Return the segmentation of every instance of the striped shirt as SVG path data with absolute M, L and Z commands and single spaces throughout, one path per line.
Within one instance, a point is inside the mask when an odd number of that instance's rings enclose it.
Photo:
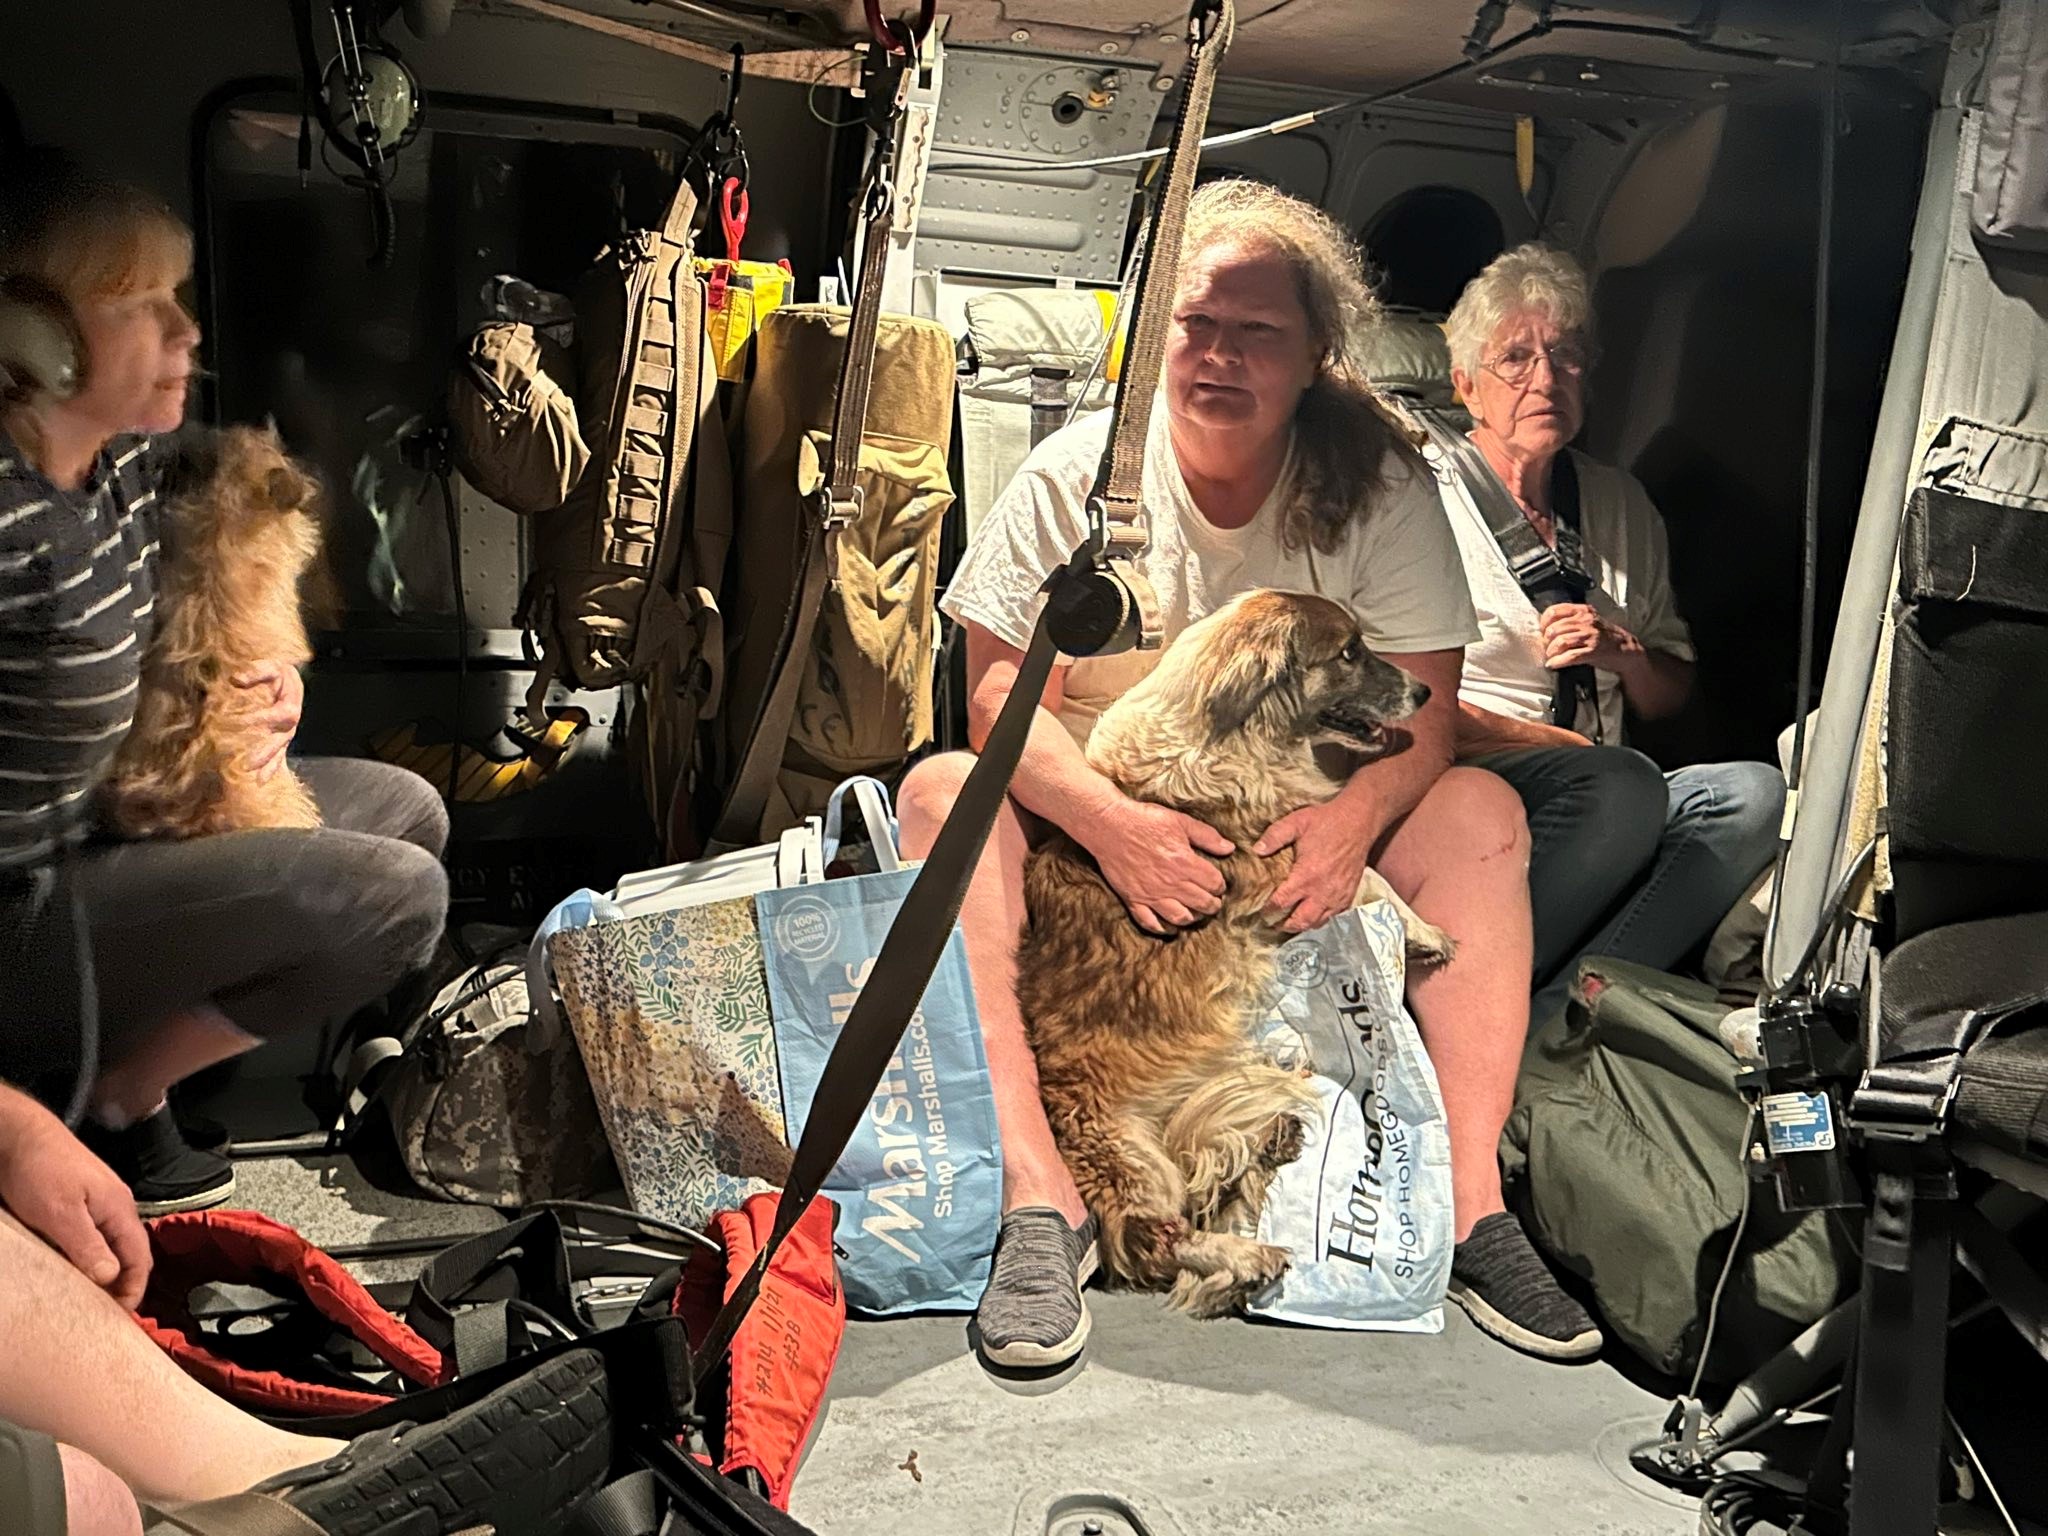
M 82 488 L 60 491 L 0 433 L 0 869 L 34 867 L 84 837 L 90 825 L 92 795 L 135 716 L 141 654 L 152 632 L 157 560 L 157 503 L 170 439 L 119 437 L 101 454 Z

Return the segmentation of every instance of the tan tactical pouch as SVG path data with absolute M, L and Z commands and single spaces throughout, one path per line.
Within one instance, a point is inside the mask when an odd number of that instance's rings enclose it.
M 953 339 L 938 321 L 882 314 L 858 465 L 859 513 L 824 544 L 824 587 L 812 627 L 794 610 L 818 583 L 806 580 L 806 560 L 819 516 L 814 499 L 828 481 L 835 394 L 850 320 L 846 308 L 793 304 L 768 314 L 757 337 L 755 371 L 745 399 L 739 489 L 745 535 L 736 545 L 726 607 L 733 616 L 723 733 L 728 764 L 741 762 L 776 677 L 778 653 L 794 637 L 790 664 L 802 668 L 776 781 L 765 796 L 761 826 L 747 830 L 748 841 L 771 837 L 822 807 L 833 786 L 850 775 L 871 774 L 890 780 L 931 737 L 934 669 L 935 575 L 942 521 L 954 498 L 948 472 L 955 362 Z
M 495 322 L 481 326 L 466 345 L 450 379 L 447 403 L 455 465 L 480 492 L 515 513 L 531 516 L 561 506 L 586 471 L 591 455 L 581 431 L 577 407 L 572 395 L 573 365 L 566 349 L 525 323 Z

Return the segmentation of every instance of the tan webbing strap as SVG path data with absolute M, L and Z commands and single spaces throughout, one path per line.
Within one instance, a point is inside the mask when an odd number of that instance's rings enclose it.
M 242 1493 L 179 1507 L 175 1512 L 153 1508 L 145 1509 L 144 1536 L 235 1536 L 328 1536 L 323 1527 L 303 1512 L 268 1494 Z
M 842 527 L 858 519 L 861 494 L 858 482 L 859 456 L 871 392 L 879 327 L 881 295 L 894 208 L 894 195 L 886 176 L 878 173 L 869 187 L 859 284 L 850 315 L 848 336 L 836 391 L 829 479 L 819 511 L 827 531 Z
M 883 77 L 893 101 L 879 130 L 864 199 L 863 255 L 835 395 L 828 480 L 806 498 L 809 523 L 790 609 L 786 610 L 770 688 L 751 731 L 707 851 L 715 854 L 759 842 L 769 799 L 785 753 L 808 654 L 827 589 L 836 576 L 838 533 L 859 520 L 863 498 L 858 472 L 877 350 L 882 286 L 894 210 L 890 140 L 903 104 L 908 77 L 899 67 Z
M 1105 533 L 1104 553 L 1115 563 L 1139 604 L 1143 648 L 1156 647 L 1161 633 L 1156 602 L 1148 584 L 1128 562 L 1149 543 L 1149 518 L 1143 503 L 1143 472 L 1150 422 L 1172 316 L 1188 207 L 1193 194 L 1199 147 L 1220 65 L 1235 32 L 1232 0 L 1218 0 L 1212 8 L 1195 12 L 1190 19 L 1190 67 L 1170 144 L 1131 313 L 1133 317 L 1115 401 L 1113 433 L 1105 448 L 1090 499 L 1091 531 Z

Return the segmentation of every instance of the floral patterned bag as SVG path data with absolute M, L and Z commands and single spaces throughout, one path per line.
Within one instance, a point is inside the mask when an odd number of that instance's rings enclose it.
M 551 940 L 554 973 L 618 1167 L 635 1210 L 678 1224 L 700 1228 L 717 1211 L 737 1208 L 751 1195 L 781 1187 L 790 1159 L 762 950 L 753 897 L 741 897 L 559 932 Z

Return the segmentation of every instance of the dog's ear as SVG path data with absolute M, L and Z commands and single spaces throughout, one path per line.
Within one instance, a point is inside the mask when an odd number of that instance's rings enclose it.
M 1210 675 L 1207 704 L 1212 743 L 1242 730 L 1274 694 L 1298 687 L 1293 616 L 1282 604 L 1247 602 L 1215 636 L 1216 648 L 1224 654 Z

